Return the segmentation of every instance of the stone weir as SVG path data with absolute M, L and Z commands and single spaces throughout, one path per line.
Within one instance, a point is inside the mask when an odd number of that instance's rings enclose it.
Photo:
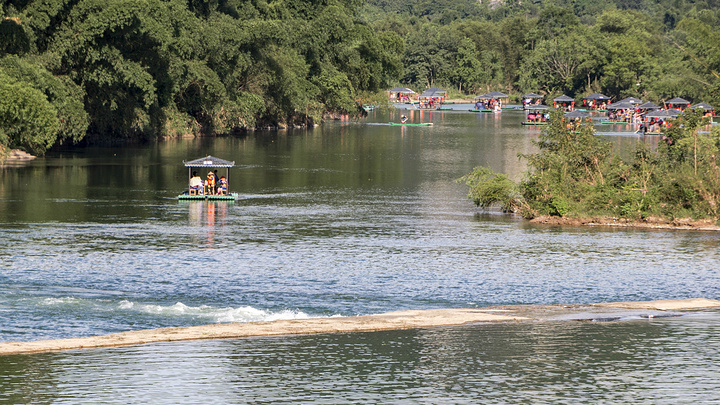
M 0 355 L 37 353 L 66 350 L 126 346 L 171 341 L 217 339 L 232 339 L 263 336 L 294 335 L 332 333 L 366 332 L 474 324 L 483 323 L 555 321 L 610 321 L 675 316 L 682 316 L 681 310 L 700 310 L 720 307 L 720 301 L 699 298 L 695 299 L 602 303 L 583 305 L 521 305 L 480 308 L 417 310 L 409 310 L 373 315 L 350 317 L 315 318 L 298 320 L 282 320 L 262 322 L 214 324 L 201 326 L 164 328 L 123 332 L 101 336 L 27 342 L 0 342 Z

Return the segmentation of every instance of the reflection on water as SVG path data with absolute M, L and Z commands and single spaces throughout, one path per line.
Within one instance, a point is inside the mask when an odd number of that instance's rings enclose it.
M 206 238 L 203 242 L 194 238 L 194 243 L 204 244 L 208 247 L 212 247 L 215 243 L 215 236 L 216 226 L 221 228 L 225 226 L 228 213 L 228 205 L 233 205 L 235 201 L 181 201 L 180 204 L 188 205 L 188 222 L 191 227 L 206 228 Z
M 720 314 L 716 311 L 673 318 L 607 323 L 575 322 L 546 322 L 526 324 L 488 324 L 471 326 L 353 334 L 334 334 L 238 340 L 168 343 L 144 346 L 0 358 L 0 399 L 13 403 L 71 402 L 76 403 L 309 403 L 557 403 L 580 404 L 613 403 L 714 403 L 720 386 L 720 368 L 716 360 L 720 354 Z

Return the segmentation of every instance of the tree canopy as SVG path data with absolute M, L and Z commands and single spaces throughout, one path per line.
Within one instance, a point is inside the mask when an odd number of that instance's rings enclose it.
M 220 133 L 254 127 L 308 125 L 321 121 L 325 112 L 357 113 L 358 102 L 399 84 L 414 88 L 447 87 L 469 95 L 498 90 L 511 94 L 536 93 L 576 96 L 599 92 L 617 99 L 632 96 L 656 102 L 678 97 L 720 105 L 720 0 L 532 0 L 365 0 L 224 0 L 208 2 L 193 0 L 0 0 L 0 75 L 6 78 L 4 92 L 11 87 L 30 101 L 35 112 L 3 110 L 1 146 L 22 147 L 39 153 L 53 145 L 82 140 L 93 142 L 114 142 L 129 139 L 147 139 L 191 133 Z M 22 115 L 24 120 L 36 120 L 33 141 L 9 126 Z M 55 113 L 56 124 L 40 117 Z
M 390 30 L 405 38 L 404 73 L 401 84 L 412 87 L 444 86 L 471 94 L 496 89 L 518 94 L 537 91 L 551 96 L 566 94 L 574 97 L 601 91 L 616 100 L 631 96 L 658 102 L 679 96 L 716 105 L 720 102 L 720 0 L 615 0 L 600 2 L 588 0 L 491 1 L 487 0 L 399 1 L 368 0 L 360 14 L 381 32 Z
M 20 147 L 39 153 L 58 143 L 82 140 L 109 142 L 128 139 L 149 139 L 191 132 L 218 133 L 260 126 L 305 125 L 320 121 L 325 112 L 356 113 L 358 96 L 383 90 L 400 78 L 404 40 L 395 32 L 377 32 L 356 16 L 361 3 L 355 0 L 333 0 L 318 2 L 295 0 L 248 1 L 230 0 L 211 2 L 176 0 L 31 0 L 19 2 L 0 1 L 3 18 L 0 23 L 0 75 L 6 78 L 2 92 L 15 92 L 16 100 L 2 100 L 1 146 Z M 21 135 L 13 124 L 27 122 Z

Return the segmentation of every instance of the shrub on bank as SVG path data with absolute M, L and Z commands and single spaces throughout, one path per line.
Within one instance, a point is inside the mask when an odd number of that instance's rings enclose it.
M 522 181 L 515 183 L 487 168 L 478 167 L 458 181 L 466 182 L 470 189 L 468 196 L 481 208 L 499 203 L 504 211 L 518 212 L 525 217 L 550 216 L 577 218 L 602 217 L 615 217 L 638 220 L 656 217 L 671 220 L 676 218 L 717 219 L 720 213 L 720 168 L 717 160 L 720 155 L 720 129 L 707 130 L 708 121 L 700 111 L 689 111 L 682 117 L 674 121 L 655 151 L 643 144 L 639 145 L 631 158 L 624 160 L 614 153 L 609 144 L 596 136 L 590 122 L 574 130 L 568 129 L 562 119 L 562 113 L 554 111 L 549 125 L 537 141 L 538 153 L 520 156 L 528 162 L 528 169 Z

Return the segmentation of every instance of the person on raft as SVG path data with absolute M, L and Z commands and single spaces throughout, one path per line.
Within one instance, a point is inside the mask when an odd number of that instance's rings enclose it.
M 207 177 L 207 179 L 205 183 L 206 189 L 206 193 L 210 195 L 211 195 L 215 194 L 215 180 L 214 173 L 212 172 L 208 172 Z
M 227 195 L 228 193 L 228 184 L 227 180 L 224 175 L 219 178 L 219 180 L 217 186 L 217 194 L 222 195 Z
M 203 182 L 201 178 L 197 175 L 197 172 L 193 172 L 189 183 L 189 187 L 192 189 L 197 190 L 197 192 L 201 193 L 203 188 Z
M 407 122 L 408 119 L 407 116 L 403 115 L 401 117 L 401 123 L 403 123 L 403 124 Z

